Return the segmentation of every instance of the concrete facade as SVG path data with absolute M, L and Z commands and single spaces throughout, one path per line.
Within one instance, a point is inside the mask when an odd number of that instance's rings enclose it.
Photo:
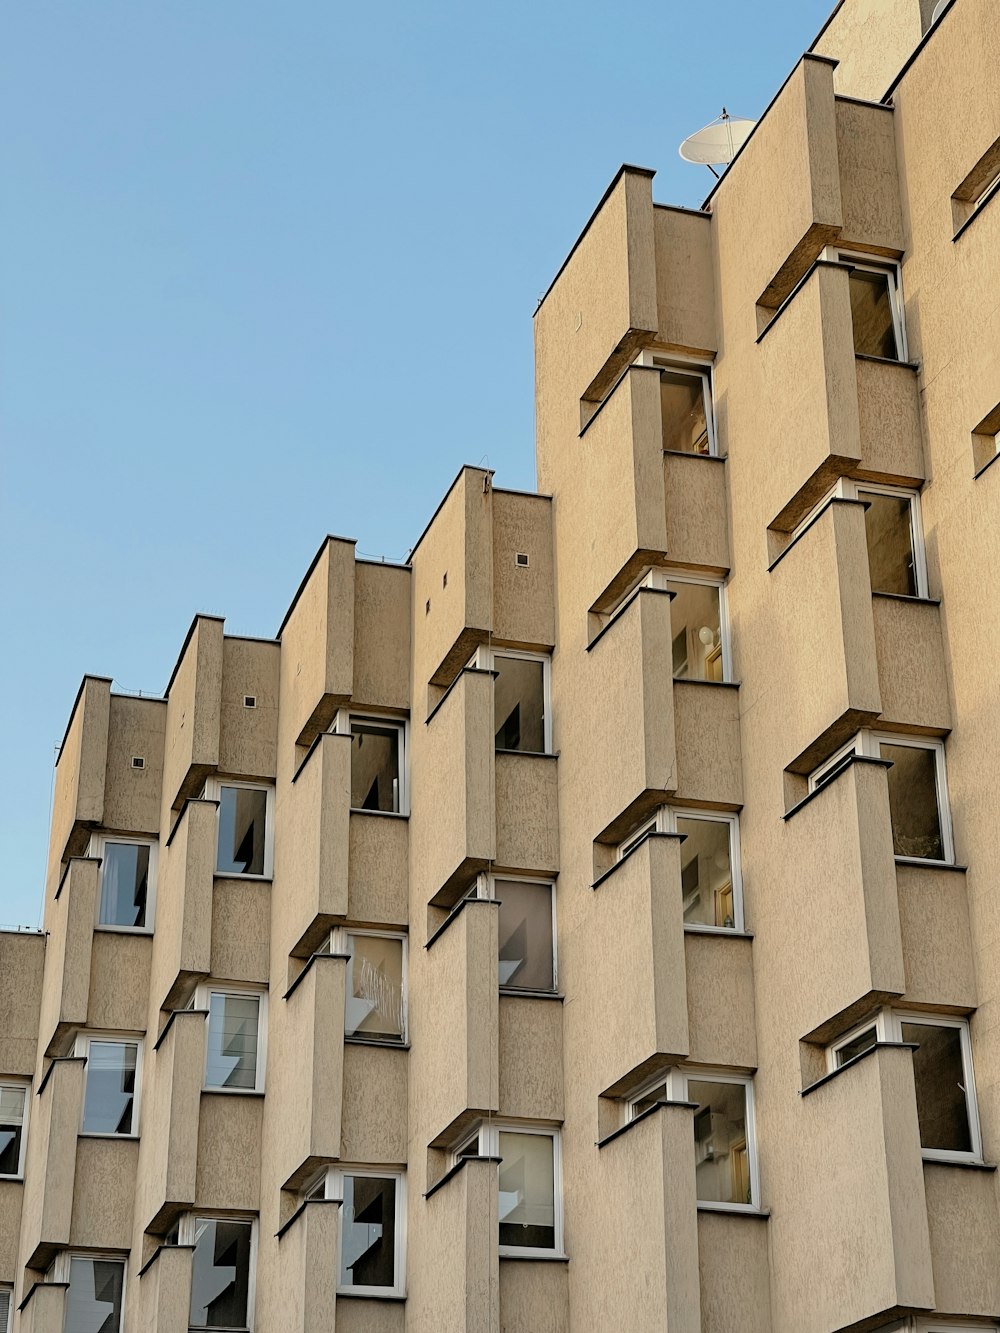
M 0 1333 L 67 1333 L 252 1329 L 259 1333 L 587 1333 L 618 1328 L 693 1333 L 1000 1330 L 1000 994 L 995 773 L 1000 711 L 989 663 L 1000 625 L 990 574 L 1000 560 L 1000 131 L 1000 26 L 993 1 L 843 0 L 699 211 L 654 204 L 650 170 L 621 168 L 535 313 L 538 495 L 501 490 L 483 468 L 463 468 L 403 566 L 362 561 L 347 538 L 325 539 L 273 640 L 229 637 L 218 617 L 195 616 L 162 700 L 116 695 L 108 679 L 85 676 L 59 752 L 42 932 L 0 935 Z

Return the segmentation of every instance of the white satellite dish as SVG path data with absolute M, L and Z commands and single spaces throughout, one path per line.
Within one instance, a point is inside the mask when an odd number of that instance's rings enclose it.
M 931 17 L 931 26 L 937 22 L 950 0 L 938 0 Z
M 717 175 L 712 164 L 729 165 L 754 128 L 756 122 L 743 118 L 733 118 L 724 107 L 721 116 L 683 141 L 679 149 L 680 156 L 685 160 L 707 166 Z

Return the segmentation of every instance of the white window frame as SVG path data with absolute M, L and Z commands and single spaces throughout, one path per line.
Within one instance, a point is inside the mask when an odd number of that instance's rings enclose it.
M 820 257 L 825 260 L 849 266 L 855 270 L 888 275 L 890 304 L 898 352 L 898 361 L 904 363 L 909 362 L 909 356 L 906 335 L 901 267 L 900 263 L 891 259 L 842 249 L 832 246 L 825 248 Z
M 650 833 L 677 834 L 677 819 L 693 819 L 729 825 L 730 864 L 733 894 L 733 927 L 714 926 L 697 923 L 684 923 L 684 931 L 729 935 L 745 932 L 745 925 L 738 813 L 664 805 L 620 843 L 616 851 L 616 862 L 621 861 Z
M 723 671 L 721 683 L 732 683 L 733 679 L 730 628 L 727 601 L 726 580 L 718 577 L 693 575 L 667 567 L 658 567 L 648 571 L 638 586 L 669 591 L 668 584 L 675 583 L 716 588 L 719 594 L 720 641 Z M 696 677 L 674 677 L 671 669 L 672 680 L 682 679 L 700 683 L 707 683 Z M 670 633 L 673 637 L 673 626 Z
M 398 801 L 399 809 L 395 811 L 371 811 L 356 807 L 350 807 L 352 813 L 407 817 L 410 813 L 409 796 L 409 719 L 399 714 L 374 714 L 342 708 L 337 710 L 329 730 L 334 734 L 352 736 L 352 723 L 356 722 L 396 730 L 398 734 L 398 760 L 399 778 Z
M 216 850 L 213 860 L 213 874 L 215 878 L 266 881 L 273 879 L 274 848 L 274 817 L 275 789 L 273 784 L 253 782 L 233 779 L 220 779 L 214 778 L 206 781 L 203 795 L 204 799 L 213 800 L 220 803 L 216 815 Z M 247 873 L 222 871 L 218 869 L 218 831 L 221 815 L 221 792 L 224 787 L 263 791 L 266 795 L 265 822 L 264 869 L 261 875 Z
M 924 1160 L 982 1163 L 982 1139 L 972 1055 L 970 1024 L 967 1018 L 915 1011 L 896 1009 L 886 1006 L 839 1037 L 828 1046 L 826 1054 L 828 1071 L 832 1073 L 848 1064 L 837 1064 L 837 1053 L 866 1031 L 874 1028 L 877 1043 L 903 1041 L 902 1024 L 907 1023 L 954 1028 L 960 1033 L 966 1103 L 972 1148 L 968 1153 L 920 1147 Z
M 472 669 L 494 671 L 496 657 L 539 662 L 543 664 L 543 705 L 544 755 L 553 754 L 552 704 L 551 675 L 551 654 L 504 648 L 493 648 L 481 644 L 467 665 Z M 538 753 L 530 751 L 500 751 L 500 753 Z
M 480 1123 L 474 1131 L 464 1136 L 452 1149 L 452 1166 L 457 1165 L 462 1159 L 464 1151 L 475 1142 L 478 1157 L 500 1158 L 499 1133 L 517 1133 L 551 1137 L 553 1141 L 554 1237 L 553 1248 L 499 1245 L 500 1257 L 565 1257 L 564 1240 L 562 1152 L 561 1130 L 547 1125 L 489 1119 Z
M 394 1238 L 394 1271 L 395 1281 L 392 1287 L 354 1284 L 347 1286 L 340 1286 L 340 1271 L 342 1259 L 343 1226 L 338 1227 L 338 1243 L 336 1288 L 337 1294 L 390 1298 L 406 1296 L 406 1171 L 393 1166 L 337 1164 L 323 1169 L 310 1183 L 304 1192 L 305 1198 L 320 1198 L 336 1201 L 343 1210 L 343 1176 L 393 1179 L 396 1183 L 396 1196 Z
M 761 1212 L 761 1199 L 758 1156 L 757 1152 L 753 1081 L 752 1076 L 717 1067 L 678 1065 L 670 1068 L 644 1081 L 640 1088 L 629 1095 L 626 1101 L 626 1122 L 632 1122 L 641 1112 L 636 1111 L 637 1103 L 647 1097 L 650 1091 L 661 1084 L 666 1085 L 666 1100 L 674 1102 L 689 1102 L 688 1084 L 690 1080 L 722 1084 L 741 1085 L 745 1090 L 745 1118 L 752 1203 L 746 1204 L 697 1199 L 698 1210 L 753 1213 Z
M 644 349 L 637 357 L 634 364 L 641 366 L 670 371 L 701 381 L 709 447 L 708 456 L 691 451 L 693 457 L 718 457 L 718 450 L 714 414 L 714 368 L 712 363 L 678 354 L 657 352 L 651 349 Z
M 121 1318 L 118 1328 L 118 1333 L 123 1331 L 128 1288 L 128 1256 L 122 1253 L 69 1250 L 61 1250 L 54 1258 L 47 1273 L 47 1281 L 68 1285 L 70 1281 L 71 1263 L 73 1259 L 88 1261 L 111 1262 L 121 1263 L 123 1270 L 121 1312 Z
M 6 1283 L 0 1283 L 0 1295 L 7 1295 L 8 1305 L 6 1314 L 0 1322 L 0 1333 L 11 1333 L 14 1304 L 14 1290 L 13 1285 Z
M 547 887 L 550 891 L 552 930 L 552 962 L 553 984 L 551 990 L 539 991 L 524 990 L 524 988 L 499 986 L 499 993 L 514 995 L 545 995 L 558 993 L 558 946 L 556 904 L 556 887 L 554 879 L 543 877 L 535 877 L 511 874 L 494 875 L 489 873 L 481 873 L 467 896 L 487 900 L 496 900 L 496 882 L 514 882 Z
M 133 1033 L 106 1031 L 87 1031 L 77 1033 L 74 1043 L 74 1056 L 86 1058 L 88 1063 L 84 1079 L 84 1092 L 81 1104 L 79 1133 L 89 1138 L 121 1139 L 125 1140 L 138 1139 L 140 1134 L 141 1095 L 143 1078 L 143 1038 Z M 84 1129 L 84 1118 L 86 1107 L 86 1081 L 89 1068 L 90 1046 L 95 1043 L 120 1044 L 131 1044 L 137 1047 L 131 1130 L 128 1134 L 121 1134 L 93 1131 Z
M 24 1104 L 22 1114 L 21 1137 L 17 1168 L 17 1172 L 13 1174 L 0 1174 L 0 1180 L 23 1180 L 24 1174 L 31 1094 L 31 1085 L 30 1080 L 13 1077 L 4 1077 L 0 1082 L 0 1088 L 19 1090 L 24 1092 Z M 4 1329 L 0 1328 L 0 1333 L 4 1333 Z
M 198 1221 L 223 1221 L 250 1224 L 251 1231 L 250 1240 L 246 1328 L 252 1331 L 254 1327 L 256 1272 L 259 1224 L 257 1215 L 239 1212 L 228 1213 L 197 1209 L 181 1215 L 176 1225 L 177 1235 L 176 1244 L 193 1247 L 196 1243 Z M 186 1328 L 190 1320 L 190 1304 L 191 1294 L 189 1290 L 188 1297 L 188 1313 L 185 1320 Z M 195 1333 L 202 1333 L 195 1327 Z
M 408 987 L 408 936 L 406 932 L 373 928 L 358 928 L 343 926 L 332 929 L 329 941 L 330 953 L 354 957 L 349 942 L 354 937 L 371 937 L 379 939 L 396 939 L 402 941 L 402 964 L 401 968 L 403 1015 L 403 1032 L 399 1038 L 385 1038 L 369 1037 L 364 1034 L 344 1033 L 345 1041 L 363 1040 L 376 1042 L 387 1047 L 398 1047 L 407 1045 L 409 1008 Z
M 159 842 L 155 839 L 101 834 L 93 834 L 91 840 L 88 855 L 101 860 L 96 909 L 95 929 L 100 931 L 121 932 L 136 934 L 152 934 L 154 929 Z M 142 926 L 128 926 L 100 922 L 101 904 L 103 898 L 105 849 L 108 844 L 146 847 L 150 849 L 145 917 L 147 922 Z
M 932 751 L 935 757 L 935 780 L 939 821 L 941 830 L 943 857 L 939 859 L 898 855 L 894 857 L 896 863 L 918 865 L 953 865 L 955 861 L 954 843 L 945 759 L 945 744 L 941 739 L 879 731 L 865 728 L 809 774 L 808 791 L 812 793 L 832 778 L 848 756 L 853 754 L 880 759 L 882 743 Z
M 904 1321 L 892 1327 L 902 1333 L 1000 1333 L 1000 1325 L 993 1323 L 957 1323 L 946 1320 L 940 1320 L 933 1318 L 927 1319 L 914 1319 Z
M 264 1091 L 267 1058 L 268 1002 L 268 992 L 265 987 L 219 982 L 201 983 L 196 989 L 188 1008 L 206 1010 L 205 1020 L 206 1028 L 206 1048 L 202 1087 L 204 1091 L 226 1095 L 255 1095 Z M 255 1073 L 255 1084 L 253 1088 L 227 1088 L 207 1084 L 208 1062 L 208 1031 L 211 1019 L 210 999 L 213 994 L 233 995 L 242 998 L 253 995 L 259 999 L 258 1025 L 257 1062 Z

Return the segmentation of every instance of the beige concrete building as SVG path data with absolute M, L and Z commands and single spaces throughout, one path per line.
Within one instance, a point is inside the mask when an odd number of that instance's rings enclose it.
M 462 470 L 403 566 L 366 562 L 341 537 L 324 540 L 273 640 L 231 637 L 217 617 L 196 616 L 162 700 L 116 695 L 107 679 L 84 678 L 58 760 L 43 934 L 0 933 L 0 1332 L 559 1333 L 830 1333 L 834 1330 L 1000 1331 L 1000 916 L 997 784 L 1000 542 L 1000 19 L 994 0 L 843 0 L 700 211 L 654 204 L 650 170 L 621 168 L 536 312 L 538 495 L 501 490 L 484 469 Z

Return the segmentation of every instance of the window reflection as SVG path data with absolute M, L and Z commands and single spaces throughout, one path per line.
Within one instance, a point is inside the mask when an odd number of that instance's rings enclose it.
M 391 1288 L 395 1286 L 396 1179 L 389 1177 L 345 1174 L 343 1178 L 343 1219 L 339 1283 L 343 1287 L 380 1287 Z
M 866 502 L 865 521 L 871 585 L 872 591 L 916 596 L 918 591 L 915 569 L 911 512 L 911 501 L 906 497 L 858 489 L 858 498 Z
M 855 349 L 860 354 L 895 360 L 900 359 L 901 353 L 897 343 L 893 307 L 894 290 L 888 272 L 853 269 L 850 274 L 849 285 Z
M 677 832 L 686 836 L 681 848 L 681 869 L 684 919 L 687 923 L 729 928 L 735 927 L 735 914 L 732 873 L 730 824 L 725 822 L 678 816 L 676 820 Z
M 400 742 L 401 730 L 398 726 L 351 719 L 351 805 L 353 809 L 392 812 L 400 812 Z
M 99 924 L 129 927 L 145 926 L 151 849 L 148 845 L 118 842 L 105 842 L 102 853 Z
M 494 720 L 496 749 L 541 753 L 545 752 L 544 677 L 545 665 L 543 661 L 502 655 L 498 653 L 494 657 Z
M 193 1329 L 244 1330 L 248 1328 L 248 1302 L 252 1224 L 247 1221 L 212 1218 L 197 1218 L 195 1225 L 195 1245 L 193 1257 L 189 1326 Z
M 499 901 L 499 985 L 504 988 L 543 991 L 552 991 L 554 986 L 552 908 L 552 887 L 547 884 L 534 884 L 511 880 L 498 880 L 495 884 L 495 896 Z
M 220 796 L 217 872 L 221 874 L 242 875 L 263 875 L 265 871 L 265 851 L 267 791 L 260 789 L 222 785 Z
M 704 1201 L 743 1204 L 753 1203 L 747 1136 L 745 1085 L 688 1079 L 687 1089 L 689 1100 L 698 1104 L 694 1119 L 696 1178 L 697 1198 Z
M 672 665 L 674 678 L 716 681 L 724 680 L 724 663 L 722 643 L 720 589 L 715 585 L 681 582 L 668 580 L 666 586 L 673 595 L 670 607 L 672 631 Z

